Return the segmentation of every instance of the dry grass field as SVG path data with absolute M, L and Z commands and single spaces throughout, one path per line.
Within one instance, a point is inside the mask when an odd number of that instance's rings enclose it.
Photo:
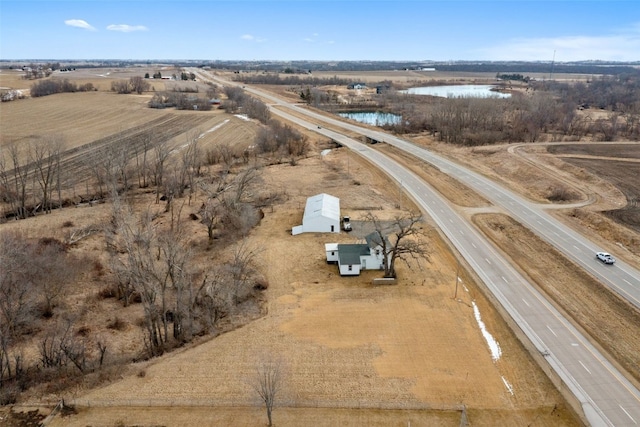
M 265 190 L 278 189 L 287 197 L 266 211 L 261 224 L 251 232 L 247 243 L 260 249 L 259 265 L 270 285 L 265 294 L 265 314 L 239 328 L 149 361 L 128 365 L 97 388 L 82 385 L 60 393 L 41 388 L 28 395 L 28 405 L 64 397 L 77 405 L 78 414 L 55 418 L 49 426 L 181 425 L 265 425 L 266 417 L 250 385 L 257 364 L 266 358 L 279 358 L 285 367 L 284 387 L 273 416 L 276 426 L 460 425 L 463 405 L 471 425 L 581 425 L 561 396 L 517 339 L 470 273 L 461 272 L 462 285 L 455 298 L 456 258 L 427 218 L 425 228 L 431 259 L 400 266 L 397 286 L 371 286 L 371 279 L 380 273 L 367 272 L 359 277 L 339 277 L 336 267 L 324 262 L 324 243 L 351 242 L 363 237 L 354 233 L 337 235 L 307 234 L 292 237 L 289 230 L 300 223 L 306 198 L 323 191 L 341 198 L 342 214 L 349 214 L 356 224 L 369 210 L 386 219 L 412 205 L 387 178 L 342 148 L 321 157 L 320 150 L 329 147 L 328 141 L 310 135 L 312 153 L 294 166 L 285 162 L 262 169 Z M 170 139 L 177 148 L 193 129 L 198 129 L 204 147 L 220 143 L 249 144 L 258 125 L 218 111 L 200 112 L 157 111 L 145 107 L 150 95 L 119 95 L 103 92 L 67 94 L 0 104 L 1 146 L 54 133 L 63 135 L 71 149 L 125 134 L 131 129 L 167 123 L 166 130 L 180 128 Z M 534 200 L 543 201 L 550 186 L 574 183 L 565 177 L 574 173 L 534 152 L 537 161 L 556 171 L 541 178 L 540 168 L 506 146 L 477 149 L 452 149 L 417 136 L 414 140 L 469 164 L 490 176 L 499 177 Z M 117 301 L 96 299 L 104 278 L 85 276 L 69 299 L 68 310 L 84 309 L 84 320 L 95 335 L 107 333 L 115 353 L 135 354 L 141 332 L 135 324 L 141 307 L 121 308 Z M 62 224 L 71 220 L 75 227 L 106 222 L 111 214 L 108 204 L 85 208 L 61 209 L 49 215 L 0 225 L 0 230 L 21 230 L 26 236 L 63 238 L 68 231 Z M 521 247 L 534 262 L 549 248 L 499 216 L 479 216 L 477 221 L 506 252 L 513 237 L 530 245 Z M 413 171 L 424 177 L 462 209 L 490 207 L 485 200 L 427 166 L 413 165 Z M 597 193 L 601 207 L 624 203 L 624 195 L 604 180 L 581 191 L 586 201 L 588 189 Z M 556 281 L 546 280 L 547 291 L 560 304 L 575 266 L 558 264 Z M 599 343 L 621 358 L 623 366 L 637 368 L 640 345 L 632 339 L 628 348 L 615 348 L 615 342 Z M 82 241 L 73 251 L 104 262 L 104 238 L 96 235 Z M 187 222 L 185 231 L 193 241 L 194 248 L 206 248 L 206 229 L 198 222 Z M 634 333 L 635 318 L 624 318 L 613 330 L 597 331 L 624 340 Z M 152 194 L 136 194 L 137 205 L 158 211 L 159 223 L 168 219 L 161 206 L 154 206 Z M 578 314 L 594 310 L 603 300 L 596 296 L 573 308 Z M 127 320 L 124 331 L 103 330 L 115 315 Z M 519 266 L 533 276 L 545 274 L 534 264 Z M 597 320 L 579 318 L 578 323 L 589 330 Z M 407 158 L 385 146 L 380 148 L 400 161 Z M 507 233 L 495 233 L 498 222 L 508 225 Z M 197 200 L 182 215 L 197 212 Z M 207 252 L 201 251 L 198 262 L 207 262 Z M 598 237 L 606 242 L 613 227 Z M 586 296 L 593 285 L 584 278 Z M 624 256 L 637 260 L 638 254 L 631 251 Z M 414 75 L 405 73 L 402 78 L 413 80 Z

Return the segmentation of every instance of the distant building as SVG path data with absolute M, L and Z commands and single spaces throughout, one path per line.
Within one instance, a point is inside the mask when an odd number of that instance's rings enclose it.
M 350 89 L 365 89 L 367 88 L 366 84 L 361 82 L 356 82 L 358 83 L 353 83 L 348 85 L 347 88 Z

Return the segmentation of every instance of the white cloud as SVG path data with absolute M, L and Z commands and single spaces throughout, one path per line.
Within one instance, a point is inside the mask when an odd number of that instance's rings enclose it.
M 115 24 L 110 24 L 112 25 L 107 26 L 107 30 L 123 32 L 128 33 L 128 32 L 143 31 L 148 31 L 148 28 L 144 26 L 140 25 Z
M 483 59 L 494 60 L 512 60 L 549 61 L 553 59 L 555 52 L 555 60 L 561 61 L 598 60 L 621 61 L 635 61 L 640 60 L 640 23 L 634 27 L 613 34 L 594 36 L 573 36 L 542 38 L 525 38 L 513 39 L 503 44 L 477 50 Z
M 91 31 L 97 31 L 96 28 L 95 28 L 85 21 L 80 19 L 71 19 L 69 20 L 65 20 L 64 23 L 69 26 L 85 29 Z
M 245 34 L 240 37 L 243 40 L 251 41 L 259 43 L 265 42 L 267 40 L 262 38 L 256 37 L 250 34 Z

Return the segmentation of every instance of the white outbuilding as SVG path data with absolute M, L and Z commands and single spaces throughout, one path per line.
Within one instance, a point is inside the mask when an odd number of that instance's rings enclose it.
M 292 228 L 292 235 L 295 235 L 307 232 L 325 232 L 340 233 L 340 203 L 339 198 L 325 193 L 322 193 L 308 198 L 306 204 L 303 218 L 302 225 L 296 226 Z

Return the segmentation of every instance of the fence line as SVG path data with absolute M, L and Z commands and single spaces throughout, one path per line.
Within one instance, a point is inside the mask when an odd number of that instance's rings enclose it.
M 124 399 L 120 400 L 108 399 L 91 400 L 87 399 L 73 399 L 65 401 L 67 405 L 89 408 L 94 407 L 159 407 L 163 406 L 172 407 L 251 407 L 263 405 L 260 400 L 240 402 L 236 399 L 177 399 L 173 400 L 148 398 L 146 399 Z M 373 402 L 365 400 L 341 400 L 340 402 L 319 400 L 311 400 L 297 401 L 293 399 L 277 399 L 277 406 L 291 408 L 316 408 L 339 409 L 365 409 L 388 410 L 415 410 L 448 411 L 460 412 L 464 410 L 464 404 L 429 404 L 418 402 Z

